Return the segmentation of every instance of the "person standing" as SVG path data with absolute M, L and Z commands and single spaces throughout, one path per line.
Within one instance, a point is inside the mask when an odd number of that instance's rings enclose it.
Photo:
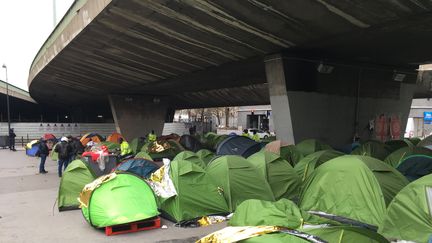
M 148 136 L 148 141 L 151 142 L 155 142 L 157 138 L 157 135 L 156 137 L 155 133 L 153 129 L 150 134 Z
M 248 132 L 248 129 L 244 129 L 242 135 L 241 136 L 245 137 L 250 138 L 250 136 Z
M 14 130 L 12 127 L 9 131 L 9 147 L 11 151 L 16 151 L 15 146 L 15 141 L 16 133 L 15 135 Z
M 46 140 L 41 138 L 40 140 L 39 147 L 37 154 L 40 158 L 39 173 L 41 174 L 45 174 L 49 172 L 45 170 L 45 165 L 46 159 L 49 154 L 49 150 L 47 145 L 47 141 Z
M 119 138 L 120 148 L 121 152 L 120 156 L 124 158 L 126 156 L 132 153 L 132 151 L 127 141 L 122 138 Z
M 257 142 L 260 142 L 260 138 L 259 135 L 258 135 L 256 130 L 253 130 L 253 134 L 252 139 L 253 140 Z
M 70 156 L 70 145 L 68 144 L 68 140 L 66 137 L 62 137 L 61 140 L 61 142 L 55 147 L 55 151 L 56 153 L 57 151 L 59 160 L 58 161 L 58 176 L 61 177 L 62 177 L 62 166 L 63 168 L 63 172 L 67 167 L 69 162 Z

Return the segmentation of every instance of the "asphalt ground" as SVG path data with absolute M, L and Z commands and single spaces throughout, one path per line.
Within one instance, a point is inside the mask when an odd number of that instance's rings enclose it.
M 203 236 L 225 227 L 226 223 L 197 228 L 178 228 L 170 221 L 162 220 L 162 225 L 167 225 L 167 229 L 158 229 L 105 237 L 104 231 L 95 229 L 87 223 L 79 210 L 59 212 L 55 204 L 60 180 L 57 175 L 57 162 L 47 158 L 46 165 L 47 174 L 38 174 L 39 158 L 27 157 L 23 148 L 15 152 L 5 149 L 0 149 L 0 242 L 101 242 L 193 242 Z

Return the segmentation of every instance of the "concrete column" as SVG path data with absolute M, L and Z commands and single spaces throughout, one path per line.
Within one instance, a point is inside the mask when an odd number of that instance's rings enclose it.
M 277 138 L 281 140 L 285 141 L 291 144 L 295 143 L 291 116 L 290 107 L 286 85 L 286 80 L 284 67 L 283 60 L 282 56 L 278 55 L 274 55 L 266 58 L 265 63 L 266 76 L 269 88 L 270 101 L 272 108 L 272 112 L 275 130 Z
M 154 130 L 157 135 L 161 135 L 165 121 L 168 108 L 167 102 L 158 98 L 156 99 L 139 96 L 109 95 L 109 100 L 117 132 L 121 133 L 129 142 L 134 138 L 144 136 L 153 130 Z

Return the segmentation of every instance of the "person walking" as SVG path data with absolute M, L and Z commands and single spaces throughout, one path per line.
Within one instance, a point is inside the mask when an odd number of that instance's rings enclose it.
M 12 127 L 9 131 L 9 147 L 11 151 L 16 151 L 15 146 L 15 141 L 16 133 L 15 135 L 14 130 Z
M 39 147 L 37 154 L 40 158 L 39 173 L 41 174 L 45 174 L 49 172 L 45 170 L 45 165 L 46 159 L 49 154 L 49 149 L 47 145 L 47 141 L 45 139 L 41 138 L 40 140 Z
M 67 167 L 69 162 L 70 156 L 70 145 L 68 144 L 68 140 L 66 137 L 62 137 L 61 140 L 61 142 L 55 147 L 55 151 L 56 153 L 57 151 L 59 160 L 58 161 L 58 176 L 61 177 L 62 177 L 62 170 L 63 172 Z M 62 169 L 63 166 L 63 170 Z

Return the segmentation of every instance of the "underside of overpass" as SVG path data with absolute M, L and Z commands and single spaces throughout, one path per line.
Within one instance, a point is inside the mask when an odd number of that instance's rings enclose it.
M 381 113 L 399 113 L 403 118 L 407 112 L 405 103 L 415 95 L 416 71 L 419 64 L 431 62 L 432 20 L 432 2 L 424 0 L 410 1 L 389 1 L 296 0 L 292 1 L 266 0 L 224 1 L 180 0 L 176 1 L 128 0 L 107 0 L 95 1 L 77 0 L 37 54 L 31 68 L 29 78 L 29 90 L 33 98 L 39 102 L 49 102 L 53 98 L 66 105 L 110 104 L 112 109 L 129 105 L 116 105 L 114 101 L 119 97 L 130 104 L 145 108 L 144 102 L 167 109 L 238 105 L 265 104 L 271 103 L 276 114 L 289 114 L 280 118 L 279 124 L 284 123 L 277 132 L 292 142 L 307 135 L 297 135 L 293 132 L 308 115 L 303 116 L 298 113 L 314 107 L 307 107 L 309 98 L 320 104 L 322 109 L 330 110 L 342 101 L 352 112 L 344 117 L 349 124 L 343 130 L 347 134 L 333 141 L 327 133 L 319 134 L 336 118 L 325 118 L 324 126 L 317 126 L 317 137 L 335 143 L 346 142 L 347 138 L 360 131 L 361 121 Z M 362 101 L 373 100 L 383 103 L 385 98 L 389 103 L 372 111 L 362 112 Z M 419 89 L 417 94 L 429 95 L 430 90 Z M 271 98 L 276 96 L 285 97 L 281 100 Z M 387 109 L 395 105 L 400 109 Z M 115 121 L 119 120 L 113 110 Z M 293 116 L 303 120 L 294 121 Z M 329 107 L 322 107 L 323 102 Z

